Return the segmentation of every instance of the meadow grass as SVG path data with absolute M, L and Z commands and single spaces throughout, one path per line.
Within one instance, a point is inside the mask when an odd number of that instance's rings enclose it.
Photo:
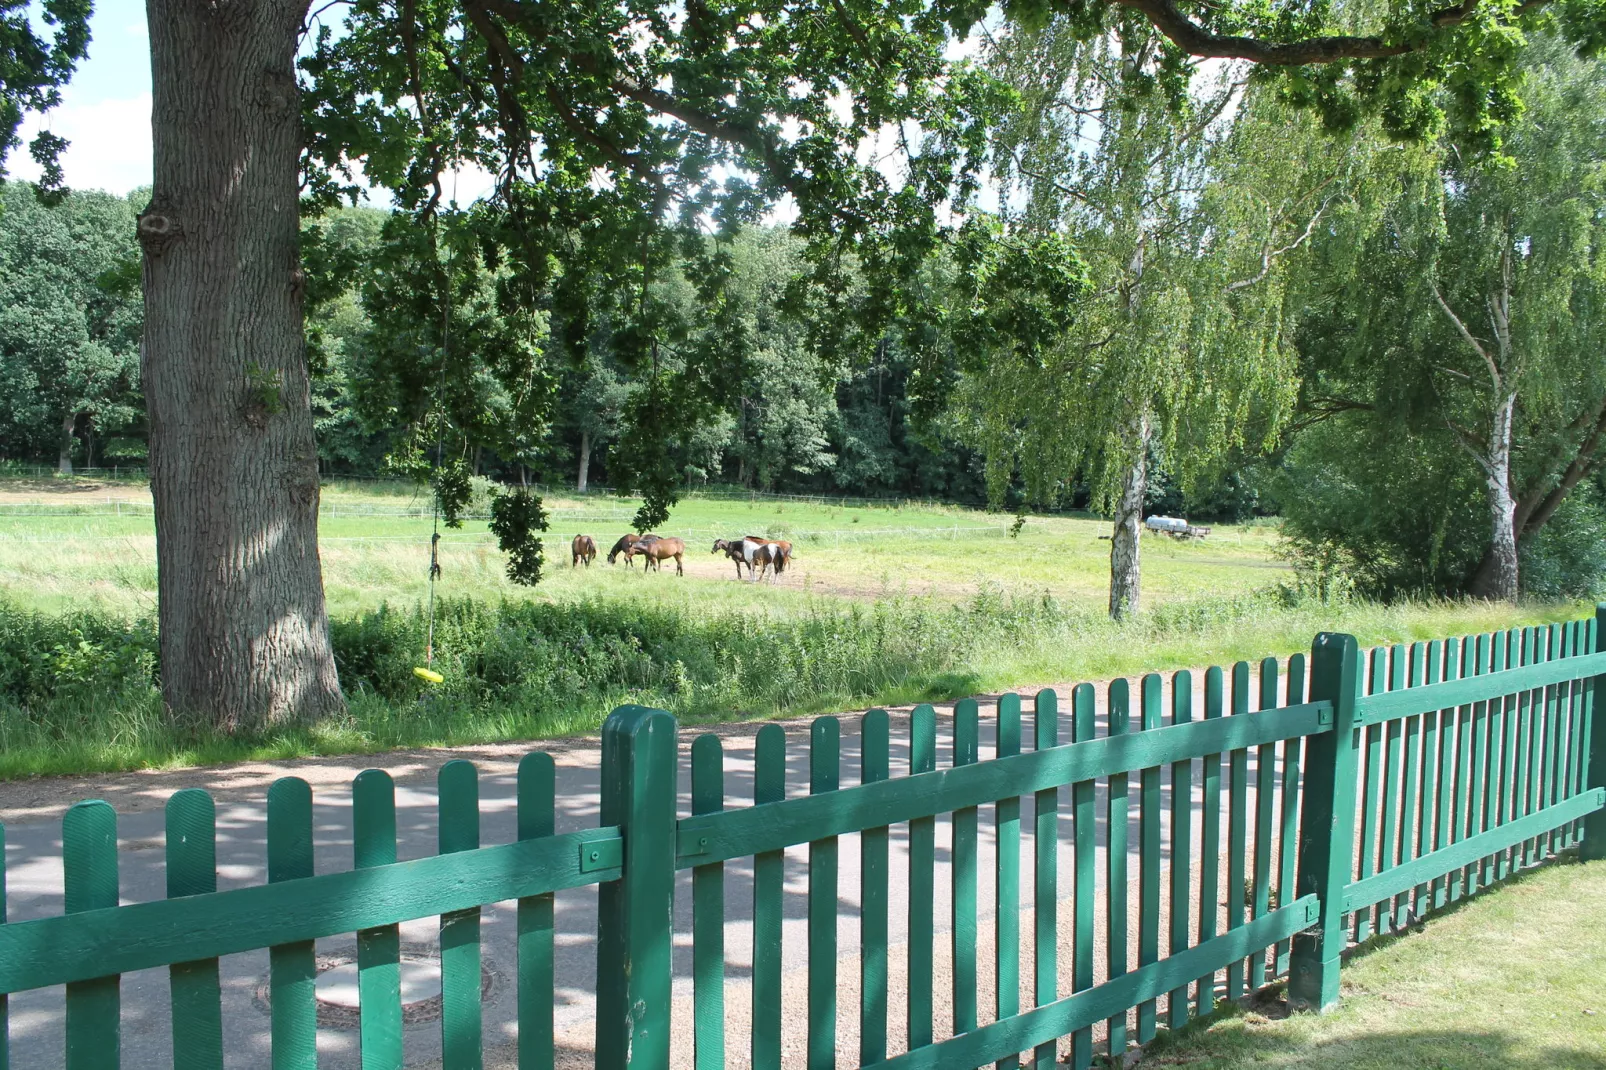
M 1143 1064 L 1184 1067 L 1194 1070 L 1603 1070 L 1606 1064 L 1606 910 L 1606 862 L 1578 863 L 1569 859 L 1525 875 L 1426 922 L 1422 931 L 1380 940 L 1344 964 L 1340 1005 L 1324 1014 L 1282 1015 L 1231 1005 L 1220 1014 L 1174 1034 L 1163 1034 L 1144 1051 Z

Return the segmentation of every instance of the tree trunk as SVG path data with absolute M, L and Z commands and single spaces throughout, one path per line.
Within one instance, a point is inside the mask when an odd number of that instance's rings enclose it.
M 151 202 L 139 218 L 145 311 L 141 374 L 149 413 L 151 483 L 157 534 L 161 681 L 168 710 L 232 730 L 327 714 L 343 707 L 330 640 L 317 543 L 319 483 L 303 332 L 303 278 L 298 245 L 300 127 L 293 62 L 306 3 L 295 0 L 230 0 L 210 5 L 181 0 L 149 0 L 147 9 L 152 60 L 154 180 Z
M 74 429 L 76 414 L 69 411 L 63 418 L 59 447 L 58 472 L 64 475 L 71 475 L 73 471 L 72 453 L 74 445 Z
M 584 493 L 587 489 L 591 447 L 591 436 L 589 431 L 582 429 L 580 444 L 577 484 L 577 492 Z
M 1141 413 L 1133 429 L 1133 453 L 1123 480 L 1112 536 L 1109 600 L 1109 616 L 1117 621 L 1139 609 L 1141 592 L 1140 543 L 1143 527 L 1143 511 L 1147 488 L 1147 456 L 1151 433 L 1151 426 L 1147 413 Z
M 1515 524 L 1517 504 L 1511 491 L 1510 456 L 1515 394 L 1508 394 L 1497 407 L 1491 425 L 1488 453 L 1484 467 L 1491 528 L 1489 547 L 1470 585 L 1470 593 L 1476 597 L 1509 602 L 1517 600 L 1519 590 L 1519 563 Z

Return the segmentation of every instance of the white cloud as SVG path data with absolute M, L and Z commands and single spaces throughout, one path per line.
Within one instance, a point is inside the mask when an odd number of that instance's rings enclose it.
M 25 145 L 41 129 L 49 130 L 71 142 L 62 159 L 67 184 L 74 189 L 99 189 L 122 195 L 152 181 L 151 96 L 148 92 L 124 99 L 108 98 L 89 103 L 78 103 L 70 86 L 64 93 L 62 105 L 45 116 L 29 115 L 20 132 Z M 24 148 L 11 154 L 7 169 L 17 178 L 37 180 L 40 170 Z

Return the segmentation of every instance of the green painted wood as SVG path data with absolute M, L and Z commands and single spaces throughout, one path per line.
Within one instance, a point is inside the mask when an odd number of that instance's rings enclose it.
M 1174 761 L 1326 731 L 1332 716 L 1330 703 L 1309 703 L 1250 718 L 1219 718 L 1172 725 L 1140 734 L 1099 738 L 1074 746 L 1056 747 L 959 768 L 946 768 L 881 783 L 848 787 L 825 799 L 806 796 L 788 799 L 781 805 L 745 807 L 716 814 L 689 817 L 679 824 L 679 867 L 737 858 L 807 842 L 819 836 L 849 834 L 880 823 L 905 821 L 974 805 L 985 805 L 1017 793 L 1052 792 L 1061 786 Z
M 1130 808 L 1129 799 L 1129 773 L 1112 774 L 1107 785 L 1105 818 L 1107 833 L 1105 883 L 1107 897 L 1106 924 L 1106 976 L 1116 979 L 1128 971 L 1129 941 L 1128 865 Z M 1107 733 L 1112 736 L 1122 735 L 1140 726 L 1131 717 L 1130 687 L 1127 679 L 1119 678 L 1109 684 L 1107 694 Z M 1124 1009 L 1107 1020 L 1107 1053 L 1118 1059 L 1127 1049 L 1128 1012 Z
M 950 869 L 952 1020 L 954 1034 L 975 1030 L 978 1020 L 977 951 L 978 929 L 977 885 L 978 810 L 974 806 L 954 811 L 952 818 L 952 843 Z M 975 699 L 963 699 L 956 703 L 954 712 L 952 765 L 956 767 L 975 764 L 979 759 L 979 707 Z
M 1567 681 L 1591 678 L 1606 671 L 1606 651 L 1560 661 L 1537 663 L 1499 673 L 1486 680 L 1454 677 L 1438 684 L 1424 687 L 1418 695 L 1407 692 L 1373 695 L 1365 698 L 1363 708 L 1366 724 L 1376 724 L 1425 710 L 1464 705 L 1496 695 L 1508 695 Z
M 1278 905 L 1289 903 L 1296 895 L 1296 862 L 1298 855 L 1299 808 L 1301 796 L 1301 776 L 1304 742 L 1303 738 L 1290 738 L 1282 741 L 1281 803 L 1279 825 L 1278 894 Z M 1297 652 L 1288 659 L 1284 704 L 1288 706 L 1299 705 L 1305 701 L 1306 673 L 1306 656 Z M 1290 970 L 1291 942 L 1278 942 L 1275 954 L 1275 976 L 1284 977 Z
M 64 907 L 66 916 L 116 906 L 119 899 L 116 813 L 101 800 L 77 803 L 64 814 L 62 838 L 64 877 Z M 104 1070 L 120 1066 L 120 988 L 118 976 L 102 976 L 68 985 L 66 992 L 65 1057 L 67 1070 Z M 41 945 L 36 952 L 45 956 L 52 952 L 48 945 Z M 7 934 L 16 927 L 5 926 Z
M 1264 744 L 1257 750 L 1255 764 L 1256 802 L 1254 824 L 1253 896 L 1250 905 L 1251 918 L 1261 917 L 1269 911 L 1272 875 L 1272 850 L 1276 833 L 1276 744 Z M 1259 668 L 1257 713 L 1278 707 L 1279 664 L 1274 656 L 1261 660 Z M 1260 949 L 1251 955 L 1247 983 L 1250 991 L 1258 991 L 1267 981 L 1267 949 Z
M 908 987 L 906 1025 L 907 1043 L 910 1049 L 931 1044 L 933 1035 L 933 988 L 935 821 L 930 815 L 909 820 Z M 933 771 L 936 766 L 935 713 L 929 704 L 923 704 L 912 710 L 910 726 L 910 777 Z
M 636 706 L 621 706 L 606 719 L 602 733 L 601 822 L 621 826 L 624 838 L 624 879 L 603 884 L 599 889 L 596 1048 L 597 1070 L 627 1070 L 632 1067 L 667 1067 L 670 1056 L 672 919 L 673 914 L 678 761 L 676 720 L 665 711 Z
M 888 1024 L 889 832 L 887 825 L 864 830 L 861 836 L 861 955 L 860 1066 L 882 1061 L 886 1057 Z M 890 776 L 889 741 L 889 719 L 884 709 L 874 709 L 865 714 L 862 723 L 861 783 L 886 781 Z
M 1502 696 L 1490 702 L 1490 743 L 1491 749 L 1489 782 L 1492 809 L 1486 821 L 1486 827 L 1497 827 L 1509 820 L 1513 728 L 1511 714 L 1511 696 Z M 1513 631 L 1503 631 L 1494 633 L 1491 658 L 1497 672 L 1507 670 L 1515 666 L 1515 652 L 1512 645 Z M 1490 880 L 1503 880 L 1510 874 L 1509 852 L 1502 851 L 1492 858 L 1492 871 L 1486 870 Z
M 1551 802 L 1558 802 L 1571 795 L 1570 784 L 1565 776 L 1569 766 L 1567 756 L 1571 741 L 1573 680 L 1558 685 L 1557 728 L 1557 745 L 1552 749 L 1550 778 L 1552 785 Z M 1574 657 L 1572 621 L 1556 625 L 1560 635 L 1560 658 Z M 1549 849 L 1552 856 L 1571 845 L 1570 826 L 1552 832 Z
M 519 1070 L 551 1070 L 555 1063 L 555 903 L 553 894 L 520 897 L 517 906 L 517 950 L 518 1046 Z M 522 757 L 517 770 L 517 837 L 519 841 L 541 841 L 555 834 L 555 763 L 548 753 L 532 752 Z
M 1380 798 L 1381 818 L 1377 872 L 1384 872 L 1398 864 L 1398 843 L 1405 825 L 1401 820 L 1402 809 L 1401 786 L 1403 775 L 1404 725 L 1407 718 L 1397 718 L 1381 726 L 1384 733 L 1384 771 L 1382 793 Z M 1405 649 L 1397 645 L 1386 650 L 1388 670 L 1387 690 L 1399 690 L 1405 686 Z M 1394 903 L 1382 903 L 1375 924 L 1376 931 L 1381 933 L 1393 930 L 1396 915 Z M 1385 651 L 1379 648 L 1380 657 Z
M 1435 850 L 1448 846 L 1455 839 L 1455 761 L 1457 750 L 1457 711 L 1454 706 L 1439 710 L 1440 765 L 1437 789 L 1439 810 L 1435 834 Z M 1460 650 L 1458 638 L 1450 637 L 1442 642 L 1442 681 L 1451 681 L 1459 676 Z M 1447 872 L 1434 881 L 1434 908 L 1441 908 L 1450 901 L 1452 882 L 1451 875 Z
M 1468 814 L 1471 804 L 1471 763 L 1473 728 L 1471 700 L 1456 707 L 1456 729 L 1451 832 L 1450 843 L 1458 843 L 1467 836 Z M 1470 636 L 1462 638 L 1458 650 L 1460 656 L 1457 668 L 1458 678 L 1464 681 L 1475 675 L 1474 639 Z M 1466 895 L 1465 874 L 1463 870 L 1449 874 L 1449 894 L 1451 901 L 1457 901 Z
M 482 1065 L 482 1033 L 480 907 L 474 907 L 441 916 L 440 926 L 442 1002 L 441 1033 L 443 1070 L 479 1070 Z M 479 793 L 477 771 L 471 762 L 455 759 L 441 766 L 437 778 L 439 816 L 438 849 L 441 855 L 474 850 L 480 846 Z
M 1483 769 L 1483 787 L 1481 795 L 1481 828 L 1487 830 L 1496 827 L 1501 821 L 1500 800 L 1505 785 L 1502 779 L 1504 696 L 1493 696 L 1485 703 L 1486 711 L 1482 736 L 1484 748 Z M 1484 671 L 1490 674 L 1504 669 L 1506 636 L 1502 631 L 1488 635 L 1488 656 Z M 1483 886 L 1489 886 L 1503 875 L 1497 856 L 1492 855 L 1480 860 L 1479 879 Z
M 1554 805 L 1561 800 L 1560 777 L 1565 751 L 1565 723 L 1564 718 L 1565 692 L 1572 681 L 1566 681 L 1551 687 L 1547 713 L 1547 737 L 1549 741 L 1545 758 L 1545 793 L 1546 805 Z M 1549 628 L 1551 658 L 1558 661 L 1568 657 L 1569 652 L 1565 649 L 1565 627 L 1559 623 L 1552 623 Z M 1561 830 L 1556 828 L 1542 845 L 1544 853 L 1548 858 L 1559 850 Z
M 995 1018 L 1000 1021 L 1014 1016 L 1020 1009 L 1019 921 L 1020 911 L 1020 798 L 1016 796 L 999 800 L 995 806 L 996 871 L 995 876 Z M 1021 702 L 1018 694 L 1008 693 L 998 699 L 995 758 L 1007 758 L 1021 753 Z M 998 1061 L 996 1070 L 1014 1070 L 1019 1064 L 1018 1053 L 1010 1053 Z
M 1581 781 L 1587 788 L 1606 787 L 1606 673 L 1595 675 L 1590 689 L 1584 719 L 1584 732 L 1580 744 L 1583 761 Z M 1597 811 L 1584 820 L 1580 849 L 1580 860 L 1589 861 L 1606 858 L 1606 815 Z M 1599 654 L 1606 651 L 1606 603 L 1598 606 L 1591 625 L 1593 633 L 1586 638 L 1586 647 Z M 1583 661 L 1587 654 L 1575 660 Z
M 1402 823 L 1395 865 L 1402 865 L 1416 858 L 1421 831 L 1417 824 L 1422 811 L 1420 783 L 1422 761 L 1421 742 L 1425 714 L 1405 719 L 1403 745 Z M 1396 669 L 1400 687 L 1422 687 L 1426 644 L 1418 642 L 1407 648 L 1398 648 Z M 1396 931 L 1405 931 L 1418 910 L 1417 898 L 1420 888 L 1414 888 L 1397 900 L 1393 925 Z
M 1583 785 L 1579 774 L 1582 768 L 1583 740 L 1583 728 L 1590 683 L 1586 681 L 1574 681 L 1571 691 L 1571 717 L 1567 763 L 1564 774 L 1568 798 L 1582 790 Z M 1573 621 L 1571 647 L 1575 657 L 1588 650 L 1585 621 Z M 1577 846 L 1581 835 L 1582 827 L 1576 824 L 1568 830 L 1567 847 Z
M 403 1021 L 400 988 L 400 943 L 398 926 L 390 925 L 357 932 L 360 1016 L 359 1039 L 363 1070 L 398 1070 L 403 1064 Z M 352 785 L 354 869 L 364 869 L 396 863 L 397 829 L 393 779 L 383 770 L 371 769 L 358 774 Z
M 779 1070 L 781 1065 L 782 987 L 783 853 L 778 848 L 754 854 L 753 999 L 751 1058 L 754 1070 Z M 759 729 L 755 743 L 754 803 L 760 805 L 779 803 L 785 796 L 785 730 L 772 723 Z
M 1192 900 L 1191 877 L 1193 806 L 1193 781 L 1191 759 L 1171 763 L 1171 808 L 1169 952 L 1175 957 L 1190 947 L 1189 906 Z M 1192 674 L 1185 669 L 1171 675 L 1172 724 L 1181 725 L 1193 720 Z M 1186 980 L 1170 991 L 1167 1007 L 1167 1025 L 1178 1030 L 1188 1022 L 1188 984 Z
M 215 958 L 176 964 L 169 968 L 174 1070 L 219 1070 L 223 1067 L 221 1005 L 218 963 Z M 215 809 L 212 798 L 202 789 L 183 789 L 170 796 L 165 808 L 165 853 L 167 897 L 179 898 L 216 891 Z
M 1074 928 L 1072 950 L 1072 992 L 1089 990 L 1094 984 L 1097 836 L 1094 780 L 1076 782 L 1071 789 L 1073 852 L 1073 894 Z M 1096 715 L 1096 694 L 1092 684 L 1082 683 L 1073 688 L 1071 728 L 1072 744 L 1094 740 Z M 1074 1031 L 1071 1037 L 1071 1065 L 1074 1070 L 1088 1070 L 1092 1063 L 1093 1031 L 1090 1025 Z
M 1320 903 L 1317 925 L 1294 936 L 1289 977 L 1289 1001 L 1294 1007 L 1321 1010 L 1335 1005 L 1339 995 L 1339 968 L 1346 941 L 1342 893 L 1355 869 L 1352 854 L 1356 808 L 1355 798 L 1362 733 L 1357 726 L 1356 701 L 1359 693 L 1360 657 L 1354 636 L 1324 632 L 1316 637 L 1311 656 L 1311 695 L 1334 703 L 1335 731 L 1307 738 L 1300 823 L 1298 887 L 1316 896 Z
M 1361 804 L 1360 839 L 1355 869 L 1362 881 L 1376 871 L 1378 829 L 1382 799 L 1383 723 L 1364 726 L 1359 788 Z M 1382 694 L 1387 690 L 1387 648 L 1374 648 L 1362 653 L 1365 676 L 1364 687 L 1366 695 Z M 1355 913 L 1353 919 L 1353 940 L 1358 943 L 1366 941 L 1375 932 L 1373 910 L 1369 908 Z
M 1435 710 L 1422 714 L 1422 777 L 1417 818 L 1418 837 L 1416 856 L 1425 856 L 1435 850 L 1439 801 L 1440 735 L 1440 712 Z M 1431 641 L 1426 644 L 1417 687 L 1438 681 L 1443 669 L 1443 641 Z M 1434 907 L 1436 881 L 1429 881 L 1419 890 L 1414 909 L 1419 918 Z
M 808 1025 L 807 1058 L 809 1070 L 833 1070 L 835 1063 L 837 1004 L 837 910 L 839 865 L 837 840 L 832 836 L 811 841 L 809 847 L 807 905 L 807 1005 Z M 840 724 L 835 717 L 817 717 L 810 726 L 810 793 L 817 796 L 836 792 L 840 786 Z
M 946 1070 L 983 1064 L 1012 1049 L 1071 1032 L 1083 1022 L 1100 1020 L 1123 1008 L 1151 999 L 1187 979 L 1245 956 L 1251 947 L 1272 943 L 1307 925 L 1316 912 L 1314 897 L 1307 896 L 1243 927 L 1156 964 L 1132 972 L 1082 993 L 1074 994 L 942 1044 L 907 1053 L 880 1065 L 879 1070 Z
M 0 994 L 0 1070 L 9 1070 L 10 1065 L 9 1048 L 9 1000 L 7 995 Z M 6 865 L 6 841 L 4 824 L 0 822 L 0 927 L 3 927 L 7 920 Z
M 725 1063 L 725 988 L 724 907 L 725 887 L 723 862 L 693 868 L 692 875 L 693 939 L 693 1030 L 694 1064 L 697 1070 L 723 1070 Z M 697 814 L 724 810 L 725 789 L 722 747 L 718 736 L 706 733 L 695 740 L 691 750 L 691 812 Z M 811 895 L 814 876 L 811 865 Z
M 1140 777 L 1139 859 L 1140 863 L 1139 888 L 1140 905 L 1139 918 L 1138 963 L 1141 968 L 1158 962 L 1162 880 L 1161 871 L 1163 838 L 1162 815 L 1162 769 L 1157 765 L 1141 770 Z M 1159 731 L 1162 723 L 1164 681 L 1158 673 L 1144 675 L 1140 683 L 1140 717 L 1135 727 L 1141 732 Z M 1136 1038 L 1139 1044 L 1146 1044 L 1155 1037 L 1157 1029 L 1157 1001 L 1152 998 L 1139 1003 L 1136 1019 Z
M 42 918 L 0 927 L 0 992 L 13 992 L 169 965 L 173 962 L 238 953 L 440 915 L 468 907 L 619 879 L 621 842 L 618 828 L 605 827 L 534 842 L 497 845 L 451 858 L 430 857 L 366 871 L 346 871 L 229 890 L 176 902 L 159 900 L 88 912 L 72 919 Z M 37 948 L 51 948 L 49 956 L 38 955 Z
M 316 1070 L 315 946 L 311 934 L 296 925 L 298 939 L 288 940 L 270 948 L 271 1049 L 273 1070 Z M 311 787 L 301 778 L 287 777 L 277 780 L 269 789 L 267 811 L 267 868 L 270 885 L 306 880 L 315 876 Z M 202 899 L 189 903 L 196 921 L 200 921 Z
M 1243 924 L 1246 904 L 1245 890 L 1247 857 L 1248 749 L 1236 748 L 1228 756 L 1228 869 L 1225 896 L 1227 907 L 1226 929 L 1233 929 Z M 1233 667 L 1229 706 L 1233 716 L 1245 716 L 1249 713 L 1250 668 L 1247 662 L 1239 661 Z M 1244 962 L 1236 962 L 1228 965 L 1226 976 L 1228 1000 L 1236 1001 L 1244 996 L 1246 976 Z
M 1222 777 L 1222 754 L 1212 753 L 1202 758 L 1200 838 L 1200 877 L 1197 901 L 1197 942 L 1204 942 L 1215 937 L 1218 929 L 1218 915 L 1221 896 L 1219 866 L 1221 847 Z M 1219 666 L 1211 666 L 1206 671 L 1204 682 L 1204 717 L 1208 720 L 1222 718 L 1225 712 L 1224 673 Z M 1211 1013 L 1215 1005 L 1216 980 L 1214 974 L 1197 979 L 1196 988 L 1196 1013 L 1201 1016 Z
M 1436 853 L 1386 873 L 1377 874 L 1365 880 L 1352 883 L 1343 893 L 1342 899 L 1347 909 L 1375 900 L 1368 897 L 1386 896 L 1410 886 L 1424 876 L 1444 867 L 1452 868 L 1468 866 L 1482 857 L 1508 846 L 1541 836 L 1566 823 L 1597 812 L 1606 805 L 1606 788 L 1588 790 L 1551 808 L 1542 809 L 1497 828 L 1464 839 Z
M 1526 772 L 1524 786 L 1524 813 L 1534 814 L 1542 805 L 1542 773 L 1545 742 L 1545 723 L 1548 688 L 1538 687 L 1532 692 L 1529 708 L 1529 744 L 1526 754 Z M 1543 625 L 1533 628 L 1532 655 L 1536 663 L 1543 665 L 1549 663 L 1548 634 Z M 1525 868 L 1538 862 L 1534 843 L 1525 841 L 1522 846 L 1522 863 Z
M 1465 835 L 1470 838 L 1485 831 L 1484 819 L 1485 805 L 1488 790 L 1487 763 L 1489 737 L 1488 700 L 1473 703 L 1467 820 Z M 1482 676 L 1489 674 L 1490 635 L 1480 634 L 1473 638 L 1473 673 Z M 1467 867 L 1465 877 L 1467 895 L 1474 894 L 1483 885 L 1481 864 L 1475 863 Z
M 1057 871 L 1058 849 L 1058 791 L 1058 786 L 1034 794 L 1034 999 L 1040 1007 L 1057 999 Z M 1055 691 L 1045 689 L 1036 695 L 1034 715 L 1034 746 L 1039 754 L 1052 751 L 1058 744 L 1058 703 Z M 1033 1070 L 1051 1070 L 1057 1060 L 1057 1040 L 1036 1045 L 1033 1054 Z
M 1529 690 L 1510 696 L 1511 711 L 1509 717 L 1511 724 L 1512 746 L 1507 764 L 1509 768 L 1506 790 L 1509 794 L 1507 821 L 1526 815 L 1526 782 L 1528 766 L 1527 756 L 1531 738 L 1530 709 L 1533 695 Z M 1517 629 L 1514 642 L 1518 666 L 1527 666 L 1533 659 L 1533 631 L 1529 628 Z M 1522 848 L 1518 845 L 1508 853 L 1508 872 L 1516 872 L 1522 868 Z

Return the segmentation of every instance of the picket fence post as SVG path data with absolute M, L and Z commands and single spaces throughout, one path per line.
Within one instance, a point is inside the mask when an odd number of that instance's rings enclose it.
M 596 1052 L 597 1070 L 668 1070 L 670 1048 L 672 919 L 676 856 L 677 722 L 668 712 L 637 706 L 621 706 L 609 716 L 602 731 L 601 824 L 620 826 L 624 840 L 622 877 L 599 886 Z
M 1588 763 L 1585 780 L 1586 789 L 1606 788 L 1606 673 L 1594 678 L 1583 728 Z M 1606 859 L 1606 810 L 1597 809 L 1585 818 L 1580 853 L 1581 860 L 1589 861 Z M 1594 652 L 1606 652 L 1606 603 L 1597 605 L 1594 633 Z
M 1360 732 L 1355 723 L 1359 657 L 1357 639 L 1347 634 L 1320 633 L 1312 645 L 1310 701 L 1331 701 L 1334 713 L 1332 731 L 1307 737 L 1299 841 L 1297 885 L 1300 895 L 1315 894 L 1320 898 L 1319 919 L 1314 927 L 1293 937 L 1288 999 L 1295 1008 L 1322 1011 L 1338 1001 L 1340 959 L 1348 937 L 1343 923 L 1344 890 L 1352 877 Z

